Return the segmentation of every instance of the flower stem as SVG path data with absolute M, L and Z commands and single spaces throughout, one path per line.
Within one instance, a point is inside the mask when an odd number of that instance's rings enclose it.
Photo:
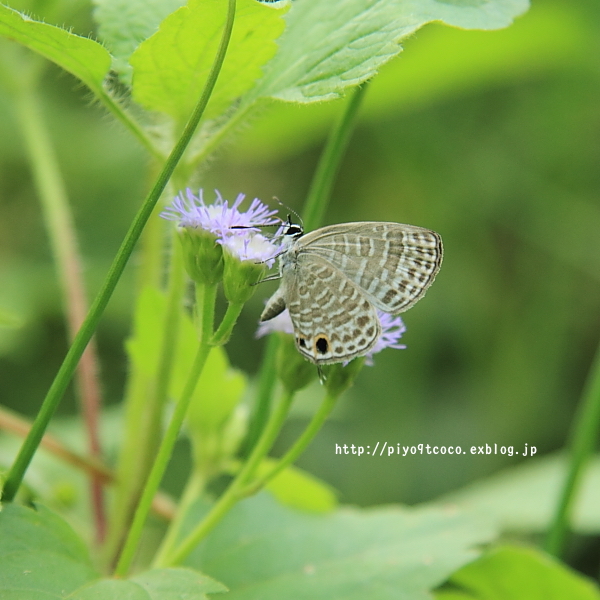
M 222 66 L 231 35 L 235 12 L 235 0 L 228 0 L 228 12 L 221 42 L 202 94 L 180 138 L 168 158 L 153 187 L 135 217 L 110 268 L 104 283 L 75 338 L 46 396 L 30 432 L 8 474 L 2 494 L 2 501 L 12 501 L 23 479 L 26 470 L 61 399 L 72 377 L 80 358 L 89 342 L 122 274 L 146 223 L 176 167 L 189 144 L 212 93 Z
M 199 469 L 195 469 L 188 480 L 185 487 L 178 504 L 176 513 L 170 524 L 166 534 L 154 558 L 154 564 L 161 564 L 166 558 L 171 553 L 180 535 L 182 527 L 188 512 L 193 503 L 201 494 L 206 482 L 205 474 Z
M 225 314 L 210 343 L 214 346 L 224 345 L 230 338 L 232 331 L 243 308 L 243 303 L 239 303 L 229 302 Z
M 197 287 L 198 313 L 200 324 L 200 340 L 198 350 L 182 395 L 178 402 L 161 444 L 155 461 L 149 475 L 115 571 L 115 576 L 125 576 L 128 572 L 140 539 L 144 525 L 150 509 L 152 501 L 157 491 L 169 461 L 182 424 L 200 376 L 211 348 L 209 341 L 212 336 L 212 330 L 216 293 L 216 286 Z
M 579 408 L 576 415 L 570 438 L 570 458 L 569 467 L 555 515 L 545 541 L 545 548 L 549 553 L 559 557 L 562 553 L 573 505 L 585 467 L 592 453 L 596 443 L 600 426 L 600 346 L 599 346 L 586 383 Z
M 336 403 L 338 396 L 327 394 L 324 398 L 319 408 L 302 434 L 291 447 L 268 472 L 259 478 L 253 481 L 245 488 L 240 492 L 245 496 L 249 496 L 257 492 L 288 466 L 292 464 L 305 450 L 310 443 L 314 438 L 331 412 Z
M 154 567 L 162 567 L 180 564 L 192 551 L 197 545 L 219 522 L 223 517 L 238 501 L 244 497 L 243 490 L 256 471 L 260 464 L 271 448 L 280 431 L 287 416 L 293 397 L 293 393 L 286 393 L 281 399 L 276 409 L 272 414 L 249 458 L 236 477 L 206 516 L 170 555 L 161 556 L 161 560 L 155 563 Z
M 249 422 L 248 432 L 242 446 L 241 454 L 245 457 L 249 455 L 257 441 L 268 419 L 270 412 L 273 394 L 277 380 L 277 376 L 275 367 L 276 359 L 279 343 L 279 336 L 275 335 L 268 336 L 266 351 L 260 369 L 256 396 Z

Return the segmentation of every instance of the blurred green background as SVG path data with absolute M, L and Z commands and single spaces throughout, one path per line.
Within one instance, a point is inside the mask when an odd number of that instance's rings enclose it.
M 335 456 L 335 444 L 471 445 L 536 445 L 540 455 L 563 446 L 600 334 L 600 6 L 596 0 L 565 2 L 534 0 L 531 10 L 508 29 L 495 32 L 468 32 L 428 24 L 404 44 L 405 50 L 371 83 L 323 225 L 352 220 L 392 220 L 431 228 L 442 234 L 446 255 L 439 277 L 425 299 L 405 315 L 407 350 L 383 352 L 363 374 L 298 464 L 339 489 L 341 501 L 362 504 L 425 501 L 523 459 L 517 456 L 405 457 Z M 0 328 L 0 401 L 28 415 L 34 415 L 66 349 L 61 303 L 40 211 L 10 101 L 0 82 L 0 307 L 18 315 L 20 328 Z M 70 76 L 51 66 L 44 77 L 45 111 L 68 186 L 79 233 L 90 295 L 96 291 L 152 176 L 151 164 L 144 152 Z M 241 192 L 274 205 L 273 197 L 300 211 L 331 120 L 343 109 L 340 102 L 300 107 L 273 103 L 219 152 L 199 178 L 200 186 L 232 198 Z M 122 343 L 128 334 L 135 287 L 135 259 L 110 305 L 98 333 L 105 400 L 109 405 L 119 403 L 128 369 Z M 265 342 L 253 337 L 262 304 L 276 286 L 266 283 L 248 304 L 227 350 L 234 365 L 255 374 Z M 278 444 L 279 452 L 297 435 L 322 393 L 317 383 L 299 397 L 293 418 Z M 73 19 L 77 33 L 94 33 L 89 6 L 79 1 Z M 168 480 L 176 490 L 188 467 L 182 455 L 180 472 L 172 468 Z M 72 396 L 61 405 L 62 415 L 76 410 Z

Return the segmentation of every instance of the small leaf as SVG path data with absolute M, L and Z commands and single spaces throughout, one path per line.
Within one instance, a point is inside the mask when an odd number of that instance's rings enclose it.
M 130 85 L 132 69 L 128 62 L 129 58 L 139 44 L 157 31 L 162 20 L 178 8 L 185 4 L 185 0 L 94 0 L 95 9 L 94 16 L 99 25 L 98 30 L 100 38 L 111 52 L 114 58 L 112 68 L 121 75 L 124 82 Z
M 266 489 L 271 492 L 280 503 L 291 508 L 314 512 L 328 512 L 335 509 L 338 504 L 335 490 L 325 482 L 305 471 L 290 465 L 267 484 Z M 258 473 L 259 477 L 267 473 L 278 461 L 267 459 L 262 463 Z
M 470 564 L 464 567 L 452 576 L 449 582 L 452 587 L 456 586 L 464 591 L 464 596 L 455 590 L 441 591 L 436 595 L 437 600 L 469 600 L 600 600 L 600 590 L 593 582 L 565 566 L 553 558 L 533 548 L 515 547 L 506 546 L 494 549 Z
M 207 594 L 227 591 L 226 587 L 220 583 L 191 569 L 181 568 L 170 568 L 166 569 L 156 569 L 142 573 L 128 580 L 105 579 L 93 582 L 69 596 L 69 600 L 199 600 L 208 600 Z
M 293 511 L 278 504 L 268 495 L 264 493 L 236 505 L 204 542 L 190 555 L 189 563 L 225 583 L 230 589 L 228 600 L 280 600 L 284 598 L 309 598 L 313 600 L 355 600 L 367 598 L 371 600 L 426 600 L 426 591 L 438 586 L 459 567 L 473 560 L 477 553 L 476 546 L 490 540 L 493 535 L 486 523 L 461 513 L 428 508 L 412 509 L 401 507 L 388 507 L 371 509 L 343 508 L 334 512 L 317 515 Z M 187 531 L 198 522 L 205 507 L 199 505 L 188 514 Z
M 508 26 L 514 18 L 528 8 L 528 0 L 422 0 L 418 1 L 394 0 L 349 0 L 345 2 L 324 2 L 320 0 L 304 0 L 294 3 L 286 18 L 286 30 L 279 43 L 280 49 L 268 67 L 268 73 L 251 94 L 251 100 L 261 97 L 271 97 L 294 102 L 310 102 L 333 99 L 342 95 L 345 89 L 365 81 L 373 76 L 382 65 L 401 51 L 399 41 L 430 21 L 437 21 L 467 29 L 495 29 Z
M 148 109 L 165 112 L 181 123 L 188 117 L 199 98 L 218 49 L 225 22 L 227 3 L 220 0 L 190 0 L 188 5 L 177 10 L 163 21 L 158 32 L 140 45 L 129 60 L 134 68 L 133 93 L 135 100 Z M 234 26 L 228 51 L 214 91 L 206 111 L 206 118 L 214 117 L 227 109 L 233 101 L 247 91 L 262 74 L 261 68 L 276 52 L 275 40 L 283 30 L 282 9 L 251 0 L 238 0 Z
M 73 531 L 61 518 L 42 506 L 36 506 L 36 510 L 13 504 L 5 504 L 0 513 L 0 597 L 15 600 L 30 600 L 34 598 L 41 600 L 63 598 L 64 594 L 79 587 L 88 581 L 98 576 L 91 563 L 86 547 Z
M 98 95 L 103 95 L 102 83 L 111 66 L 111 56 L 103 46 L 91 39 L 73 34 L 64 29 L 34 20 L 6 6 L 0 5 L 0 34 L 20 43 L 55 63 L 78 78 Z

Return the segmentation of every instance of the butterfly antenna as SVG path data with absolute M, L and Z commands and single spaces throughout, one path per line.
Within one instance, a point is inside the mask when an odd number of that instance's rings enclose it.
M 295 210 L 281 202 L 277 197 L 273 197 L 275 201 L 277 201 L 278 204 L 283 207 L 295 216 L 300 224 L 303 230 L 304 230 L 304 225 L 303 221 L 301 217 Z M 289 214 L 288 215 L 288 225 L 292 226 L 291 218 Z

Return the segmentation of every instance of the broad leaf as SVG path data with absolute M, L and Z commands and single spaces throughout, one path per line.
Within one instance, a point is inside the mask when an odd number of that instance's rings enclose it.
M 428 22 L 441 21 L 447 24 L 468 29 L 496 29 L 509 25 L 513 18 L 525 11 L 528 6 L 527 0 L 348 0 L 341 2 L 324 2 L 320 0 L 299 0 L 294 2 L 286 18 L 286 30 L 280 41 L 280 49 L 268 68 L 268 73 L 252 93 L 252 98 L 271 97 L 294 102 L 309 102 L 337 98 L 347 88 L 358 84 L 372 77 L 383 64 L 402 50 L 398 42 Z
M 583 18 L 564 4 L 543 4 L 510 27 L 496 32 L 462 31 L 440 25 L 432 24 L 419 31 L 418 37 L 409 40 L 401 59 L 388 62 L 373 80 L 361 106 L 360 117 L 362 121 L 380 120 L 388 115 L 409 112 L 415 107 L 473 93 L 487 87 L 510 85 L 527 74 L 536 73 L 541 77 L 548 71 L 578 60 L 595 37 Z M 343 108 L 336 102 L 306 104 L 299 109 L 295 104 L 271 102 L 269 108 L 259 115 L 248 130 L 242 132 L 228 152 L 233 154 L 236 160 L 265 163 L 290 157 L 320 143 L 331 126 L 331 122 Z
M 128 580 L 101 579 L 91 563 L 87 548 L 74 532 L 59 516 L 42 506 L 38 506 L 34 509 L 12 504 L 5 504 L 0 512 L 0 599 L 7 600 L 125 600 L 208 600 L 206 594 L 228 591 L 225 586 L 209 577 L 188 568 L 157 569 L 142 573 Z
M 20 43 L 55 63 L 78 78 L 99 96 L 103 95 L 102 83 L 111 66 L 111 56 L 103 46 L 91 39 L 73 34 L 66 30 L 55 26 L 33 20 L 27 16 L 0 4 L 0 34 Z
M 593 582 L 565 566 L 552 557 L 532 548 L 506 546 L 494 549 L 472 563 L 464 567 L 452 576 L 449 582 L 449 589 L 435 594 L 438 600 L 600 600 L 600 590 Z
M 493 534 L 485 523 L 454 511 L 395 507 L 368 509 L 344 508 L 334 512 L 317 515 L 292 511 L 280 505 L 264 493 L 237 505 L 188 559 L 188 563 L 221 580 L 230 588 L 229 600 L 279 600 L 286 598 L 320 600 L 364 600 L 426 600 L 427 591 L 439 585 L 458 568 L 474 559 L 477 545 L 490 540 Z M 193 509 L 189 515 L 188 531 L 202 516 Z
M 126 580 L 105 579 L 96 581 L 68 596 L 69 600 L 199 600 L 208 600 L 208 593 L 216 593 L 228 591 L 226 587 L 214 580 L 190 569 L 180 568 L 168 568 L 152 570 Z
M 98 31 L 100 38 L 111 52 L 114 58 L 113 63 L 113 69 L 119 73 L 127 84 L 131 84 L 131 76 L 132 68 L 127 61 L 139 44 L 157 31 L 162 20 L 175 10 L 185 4 L 185 0 L 94 0 L 95 7 L 94 16 L 99 25 Z
M 181 124 L 188 118 L 205 84 L 219 45 L 225 22 L 227 3 L 221 0 L 190 0 L 188 5 L 177 10 L 163 21 L 158 32 L 140 45 L 130 59 L 134 70 L 133 93 L 136 100 L 147 109 L 165 112 Z M 216 86 L 205 114 L 207 118 L 216 116 L 229 107 L 233 101 L 247 91 L 262 74 L 261 68 L 276 52 L 275 40 L 282 32 L 284 25 L 281 16 L 283 9 L 259 3 L 254 0 L 238 0 L 234 26 L 229 48 Z
M 559 497 L 566 475 L 567 463 L 564 456 L 556 455 L 526 461 L 513 468 L 509 468 L 440 498 L 440 503 L 451 503 L 470 512 L 479 512 L 494 520 L 500 528 L 512 531 L 546 531 L 555 512 Z M 600 529 L 600 516 L 598 510 L 598 498 L 600 494 L 600 457 L 596 456 L 586 469 L 574 507 L 573 528 L 580 533 L 598 533 Z
M 5 504 L 0 513 L 0 597 L 12 600 L 46 600 L 63 598 L 65 593 L 77 588 L 98 575 L 92 566 L 86 549 L 83 543 L 63 520 L 43 506 L 38 506 L 34 509 L 12 504 Z

